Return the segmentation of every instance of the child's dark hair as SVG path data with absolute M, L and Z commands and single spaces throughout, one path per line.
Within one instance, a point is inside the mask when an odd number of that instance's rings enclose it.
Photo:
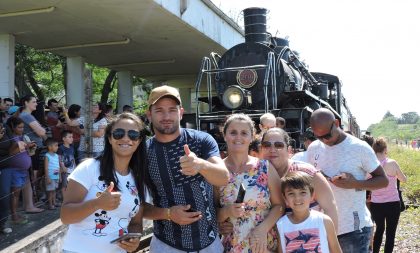
M 284 196 L 287 188 L 298 189 L 303 189 L 306 187 L 308 187 L 312 195 L 314 191 L 314 189 L 312 183 L 312 177 L 306 173 L 299 171 L 294 171 L 287 173 L 281 180 L 281 192 Z
M 249 148 L 249 154 L 252 150 L 253 151 L 257 153 L 261 152 L 260 151 L 259 145 L 261 144 L 261 140 L 258 138 L 256 138 L 250 143 Z
M 59 142 L 57 141 L 52 138 L 47 138 L 45 141 L 45 146 L 48 147 L 53 145 Z
M 72 134 L 72 132 L 68 130 L 64 130 L 61 132 L 61 136 L 62 138 L 67 137 L 68 134 Z

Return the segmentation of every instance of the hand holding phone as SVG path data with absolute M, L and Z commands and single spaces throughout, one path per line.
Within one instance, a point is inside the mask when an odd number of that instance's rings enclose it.
M 234 202 L 237 203 L 243 203 L 245 194 L 246 194 L 246 191 L 244 186 L 241 182 L 239 189 L 236 201 Z
M 138 239 L 136 238 L 140 239 L 142 235 L 141 233 L 129 233 L 125 234 L 109 242 L 113 244 L 132 239 Z

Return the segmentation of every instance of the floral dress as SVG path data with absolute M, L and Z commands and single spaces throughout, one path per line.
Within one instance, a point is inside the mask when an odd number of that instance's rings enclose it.
M 238 218 L 231 217 L 228 219 L 233 225 L 233 233 L 227 236 L 223 236 L 222 241 L 225 251 L 234 253 L 251 252 L 249 236 L 253 228 L 260 224 L 268 214 L 271 208 L 270 195 L 268 184 L 268 168 L 269 162 L 266 160 L 257 160 L 254 166 L 249 171 L 238 174 L 230 173 L 229 183 L 225 186 L 220 188 L 220 203 L 222 207 L 235 202 L 239 189 L 241 183 L 245 186 L 246 192 L 244 200 L 245 206 L 245 212 L 243 216 Z M 267 246 L 269 251 L 276 251 L 278 243 L 277 231 L 273 227 L 267 235 Z

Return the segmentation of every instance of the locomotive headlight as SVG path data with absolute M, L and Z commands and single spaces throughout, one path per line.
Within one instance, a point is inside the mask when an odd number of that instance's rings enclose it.
M 238 109 L 238 108 L 246 106 L 252 103 L 251 95 L 249 91 L 245 90 L 238 86 L 234 85 L 235 86 L 230 86 L 224 91 L 223 96 L 223 104 L 228 108 L 233 110 L 234 109 Z

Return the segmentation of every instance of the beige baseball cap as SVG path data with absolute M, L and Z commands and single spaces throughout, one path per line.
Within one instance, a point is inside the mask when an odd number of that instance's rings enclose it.
M 168 97 L 168 96 L 172 97 L 176 100 L 179 105 L 181 104 L 181 100 L 179 92 L 176 88 L 169 86 L 165 85 L 154 88 L 149 95 L 148 103 L 149 107 L 156 103 L 158 100 L 164 97 Z

